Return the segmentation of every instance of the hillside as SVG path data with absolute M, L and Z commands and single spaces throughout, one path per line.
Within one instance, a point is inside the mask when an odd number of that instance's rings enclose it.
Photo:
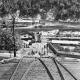
M 53 18 L 55 20 L 60 20 L 58 19 L 65 20 L 69 19 L 72 20 L 77 21 L 80 17 L 80 1 L 78 0 L 5 0 L 3 1 L 1 0 L 0 9 L 0 16 L 3 17 L 7 14 L 11 14 L 11 15 L 15 13 L 16 13 L 17 9 L 19 11 L 17 16 L 24 17 L 34 17 L 38 14 L 40 14 L 42 19 L 46 19 L 48 15 L 49 18 Z

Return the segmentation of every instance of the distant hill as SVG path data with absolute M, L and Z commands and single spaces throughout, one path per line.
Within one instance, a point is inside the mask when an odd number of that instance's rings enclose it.
M 18 16 L 23 16 L 32 17 L 37 16 L 35 15 L 40 14 L 42 19 L 46 19 L 46 15 L 50 10 L 52 14 L 53 12 L 52 16 L 56 17 L 55 18 L 55 20 L 60 20 L 58 19 L 64 20 L 68 19 L 68 18 L 72 20 L 76 20 L 77 21 L 80 17 L 80 0 L 3 0 L 5 1 L 1 0 L 0 1 L 1 1 L 0 4 L 1 2 L 0 7 L 0 15 L 1 17 L 5 16 L 5 15 L 10 13 L 11 14 L 15 13 L 17 10 L 20 10 L 20 15 Z

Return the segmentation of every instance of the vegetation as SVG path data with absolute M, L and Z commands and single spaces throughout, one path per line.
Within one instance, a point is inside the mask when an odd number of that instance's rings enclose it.
M 14 43 L 13 39 L 12 32 L 11 30 L 4 30 L 0 29 L 0 50 L 4 50 L 13 51 L 14 49 Z M 20 47 L 21 49 L 21 43 L 19 38 L 19 34 L 16 34 L 15 37 L 15 48 L 17 51 Z
M 20 16 L 25 16 L 29 17 L 27 16 L 33 17 L 37 15 L 37 14 L 41 14 L 42 18 L 43 18 L 50 9 L 52 10 L 55 16 L 55 20 L 59 20 L 60 19 L 64 20 L 69 18 L 72 19 L 76 20 L 80 18 L 80 1 L 78 0 L 0 0 L 1 1 L 0 8 L 0 16 L 2 17 L 6 14 L 10 14 L 8 13 L 12 14 L 16 12 L 18 10 L 20 10 Z

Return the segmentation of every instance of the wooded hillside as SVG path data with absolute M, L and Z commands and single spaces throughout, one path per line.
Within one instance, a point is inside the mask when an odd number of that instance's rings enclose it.
M 43 18 L 50 9 L 53 13 L 53 16 L 55 16 L 55 20 L 59 20 L 60 19 L 65 20 L 69 18 L 71 19 L 78 20 L 80 17 L 80 0 L 0 0 L 0 16 L 3 17 L 5 15 L 10 13 L 10 14 L 14 13 L 18 10 L 20 10 L 20 16 L 28 16 L 33 17 L 37 15 L 38 14 L 40 14 L 42 17 Z

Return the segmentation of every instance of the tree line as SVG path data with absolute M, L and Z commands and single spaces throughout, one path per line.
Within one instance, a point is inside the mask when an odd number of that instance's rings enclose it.
M 37 15 L 38 14 L 44 15 L 44 13 L 46 13 L 51 9 L 52 9 L 55 16 L 55 20 L 59 20 L 60 19 L 64 20 L 69 18 L 72 19 L 79 19 L 80 17 L 80 1 L 78 0 L 1 0 L 0 9 L 0 16 L 4 17 L 3 16 L 5 15 L 10 13 L 10 14 L 14 13 L 18 10 L 20 10 L 20 16 L 26 16 L 33 17 Z

